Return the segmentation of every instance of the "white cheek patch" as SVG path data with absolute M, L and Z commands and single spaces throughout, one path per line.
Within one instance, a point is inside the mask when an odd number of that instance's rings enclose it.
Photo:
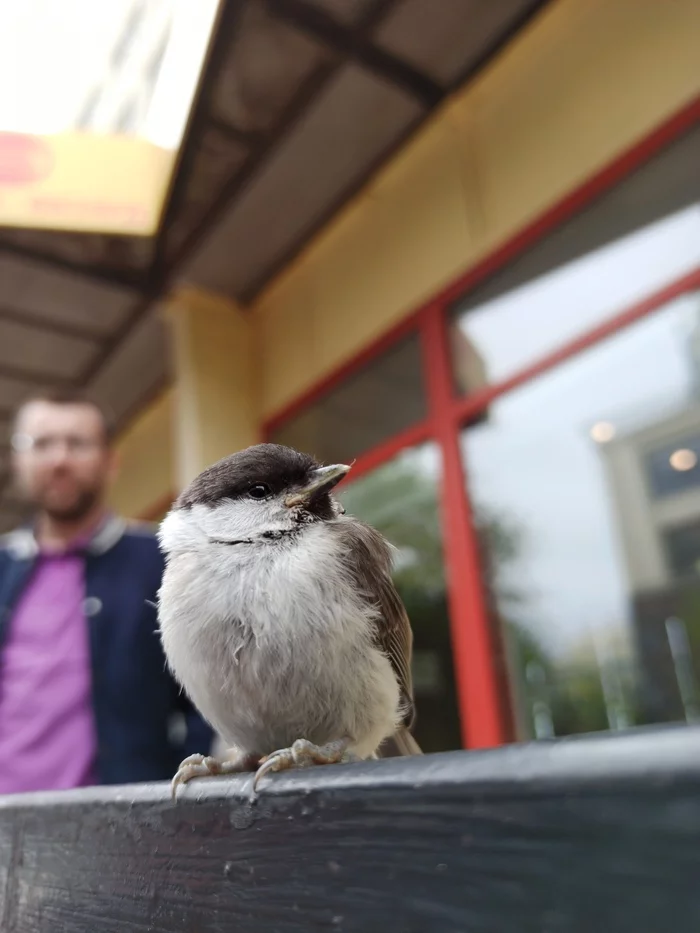
M 261 502 L 245 499 L 234 500 L 222 500 L 213 506 L 197 504 L 188 509 L 179 509 L 171 511 L 161 524 L 159 535 L 161 546 L 166 553 L 203 549 L 213 539 L 219 541 L 241 541 L 258 536 L 265 532 L 288 530 L 294 523 L 289 511 L 277 498 Z
M 193 550 L 206 544 L 206 535 L 198 526 L 189 510 L 181 509 L 172 509 L 161 523 L 158 532 L 158 538 L 162 550 L 168 554 Z
M 277 526 L 281 517 L 277 513 L 279 508 L 274 500 L 260 502 L 246 499 L 223 500 L 212 507 L 198 506 L 193 507 L 194 518 L 211 538 L 234 540 L 246 539 L 260 534 Z

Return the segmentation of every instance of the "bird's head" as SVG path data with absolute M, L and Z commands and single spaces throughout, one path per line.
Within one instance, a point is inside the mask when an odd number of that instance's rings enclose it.
M 323 467 L 312 457 L 288 447 L 274 444 L 260 444 L 235 453 L 212 465 L 195 478 L 181 494 L 161 526 L 160 539 L 165 551 L 188 549 L 198 541 L 245 542 L 249 539 L 273 539 L 297 530 L 306 523 L 332 520 L 344 511 L 332 494 L 334 487 L 351 469 L 342 463 Z

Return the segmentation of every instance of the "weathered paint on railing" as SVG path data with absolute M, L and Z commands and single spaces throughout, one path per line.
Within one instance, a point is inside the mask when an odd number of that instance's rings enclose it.
M 165 785 L 101 789 L 0 799 L 0 929 L 5 933 L 138 933 L 145 931 L 265 933 L 308 933 L 321 930 L 366 933 L 646 933 L 697 933 L 700 927 L 700 729 L 671 728 L 478 752 L 395 759 L 278 775 L 265 783 L 256 802 L 250 800 L 250 777 L 190 784 L 174 804 Z

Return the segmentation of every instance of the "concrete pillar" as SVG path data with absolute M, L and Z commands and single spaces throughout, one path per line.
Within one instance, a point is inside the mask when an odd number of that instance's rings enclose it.
M 172 331 L 175 381 L 174 404 L 176 464 L 176 480 L 180 489 L 205 467 L 226 455 L 257 442 L 259 438 L 252 318 L 223 296 L 184 287 L 172 296 L 167 309 Z

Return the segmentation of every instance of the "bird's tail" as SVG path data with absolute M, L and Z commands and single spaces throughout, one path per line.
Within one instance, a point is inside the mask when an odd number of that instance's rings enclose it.
M 414 738 L 406 728 L 401 728 L 392 736 L 383 742 L 377 751 L 377 757 L 382 758 L 421 755 L 422 751 Z

